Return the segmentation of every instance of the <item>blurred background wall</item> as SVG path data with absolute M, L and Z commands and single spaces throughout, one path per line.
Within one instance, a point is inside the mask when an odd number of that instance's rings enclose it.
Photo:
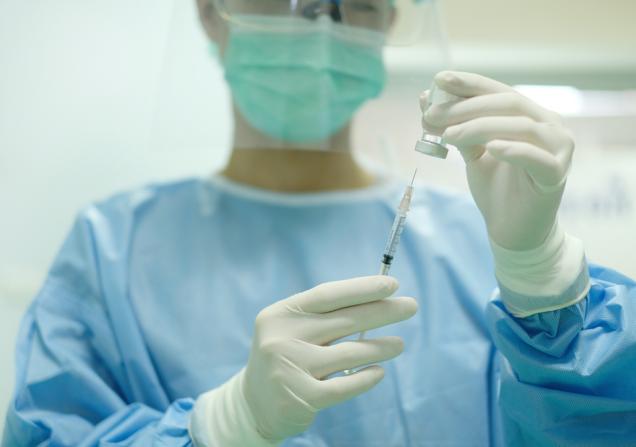
M 222 166 L 229 152 L 231 124 L 228 99 L 221 72 L 196 21 L 193 0 L 30 1 L 0 0 L 0 415 L 2 422 L 13 384 L 13 347 L 20 317 L 39 286 L 78 209 L 92 201 L 140 184 L 192 175 L 207 175 Z M 564 114 L 577 136 L 578 149 L 561 216 L 568 230 L 585 240 L 589 259 L 615 267 L 636 278 L 636 39 L 636 2 L 628 0 L 591 1 L 445 0 L 440 4 L 456 68 L 483 73 L 519 87 L 527 95 Z M 387 52 L 387 59 L 394 68 L 385 96 L 387 106 L 395 109 L 396 122 L 381 121 L 372 103 L 360 115 L 356 136 L 363 156 L 382 161 L 392 153 L 390 168 L 406 176 L 418 164 L 421 181 L 466 191 L 462 162 L 455 154 L 444 162 L 416 155 L 411 149 L 420 132 L 417 94 L 427 85 L 433 72 L 425 57 L 430 48 L 422 48 L 421 60 L 398 49 Z M 385 134 L 400 135 L 387 141 Z

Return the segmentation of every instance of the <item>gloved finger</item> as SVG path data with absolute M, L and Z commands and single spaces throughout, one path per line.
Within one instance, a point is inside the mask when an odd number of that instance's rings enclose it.
M 422 128 L 423 132 L 434 135 L 438 136 L 443 134 L 445 132 L 446 128 L 447 127 L 437 127 L 432 125 L 428 123 L 423 114 L 421 121 Z
M 431 106 L 424 115 L 425 122 L 430 126 L 441 127 L 446 127 L 463 123 L 480 117 L 495 116 L 526 116 L 538 122 L 561 122 L 558 114 L 545 109 L 526 97 L 516 92 L 506 92 L 478 96 L 459 101 L 440 104 Z
M 354 374 L 340 376 L 321 381 L 317 381 L 316 385 L 306 398 L 314 406 L 321 409 L 327 408 L 355 397 L 369 390 L 379 383 L 384 378 L 384 371 L 382 367 L 378 365 L 373 365 L 355 372 Z
M 497 93 L 512 92 L 516 91 L 511 87 L 498 81 L 473 73 L 453 71 L 442 71 L 435 76 L 434 81 L 441 89 L 447 92 L 460 97 L 472 97 L 476 96 Z
M 437 128 L 433 126 L 426 123 L 424 116 L 426 112 L 432 105 L 428 103 L 430 96 L 430 90 L 425 90 L 420 94 L 419 101 L 420 109 L 422 113 L 422 119 L 421 123 L 424 132 L 431 133 L 437 135 L 441 135 L 446 128 Z
M 547 193 L 559 190 L 563 187 L 567 176 L 567 170 L 559 160 L 554 155 L 531 144 L 523 142 L 499 140 L 493 140 L 486 145 L 486 149 L 494 158 L 511 164 L 525 170 L 542 192 Z
M 417 312 L 418 306 L 417 302 L 414 298 L 406 297 L 384 299 L 378 301 L 345 308 L 332 312 L 320 315 L 320 323 L 305 328 L 307 339 L 316 344 L 323 345 L 346 336 L 396 323 L 410 318 Z
M 374 339 L 341 342 L 333 345 L 319 347 L 319 351 L 313 356 L 309 360 L 307 367 L 314 377 L 319 378 L 325 377 L 336 372 L 381 362 L 394 358 L 403 352 L 404 344 L 401 338 L 396 336 L 390 336 Z
M 420 108 L 423 114 L 421 121 L 422 128 L 424 133 L 435 135 L 442 135 L 446 127 L 436 127 L 426 122 L 425 116 L 427 109 L 431 106 L 428 102 L 430 95 L 430 90 L 425 90 L 420 96 Z
M 398 281 L 393 277 L 381 275 L 375 275 L 325 283 L 319 285 L 307 291 L 302 292 L 277 303 L 294 312 L 307 313 L 322 313 L 334 311 L 339 309 L 379 300 L 391 296 L 399 286 Z
M 427 89 L 422 92 L 419 97 L 419 102 L 420 110 L 421 110 L 423 114 L 428 109 L 430 104 L 429 105 L 428 101 L 430 94 L 430 90 Z
M 538 123 L 527 117 L 499 117 L 481 117 L 456 125 L 448 127 L 442 136 L 444 142 L 458 147 L 460 151 L 479 145 L 483 145 L 495 139 L 499 139 L 524 142 L 533 144 L 550 152 L 556 152 L 559 146 L 560 134 L 555 127 L 542 123 Z

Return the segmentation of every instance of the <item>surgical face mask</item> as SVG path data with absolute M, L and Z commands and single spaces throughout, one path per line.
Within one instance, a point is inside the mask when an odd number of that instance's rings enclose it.
M 334 23 L 324 15 L 314 21 L 293 17 L 242 16 L 239 25 L 232 24 L 224 59 L 225 77 L 229 84 L 236 104 L 240 112 L 252 126 L 270 136 L 281 140 L 302 143 L 324 140 L 340 130 L 352 117 L 355 111 L 366 101 L 379 95 L 385 83 L 385 73 L 381 53 L 384 37 L 381 33 Z

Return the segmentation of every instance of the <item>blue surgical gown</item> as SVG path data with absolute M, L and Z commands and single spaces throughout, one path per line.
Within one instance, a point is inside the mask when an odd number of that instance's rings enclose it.
M 21 326 L 18 341 L 16 391 L 7 416 L 3 445 L 106 446 L 190 446 L 187 426 L 196 396 L 225 382 L 247 363 L 255 314 L 272 303 L 323 282 L 375 274 L 403 187 L 391 181 L 360 191 L 307 194 L 272 193 L 233 184 L 218 177 L 153 185 L 113 197 L 82 210 Z M 471 198 L 419 186 L 391 273 L 401 284 L 398 294 L 417 297 L 420 312 L 408 321 L 369 332 L 369 336 L 399 335 L 406 341 L 405 353 L 385 364 L 386 378 L 370 392 L 319 413 L 313 425 L 305 432 L 283 442 L 285 447 L 568 445 L 587 446 L 636 445 L 636 283 L 609 268 L 589 267 L 592 285 L 588 297 L 574 306 L 521 319 L 512 317 L 494 292 L 497 288 L 485 227 Z

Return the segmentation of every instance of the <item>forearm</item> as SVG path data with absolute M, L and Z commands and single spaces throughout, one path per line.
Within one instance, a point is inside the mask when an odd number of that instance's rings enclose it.
M 193 405 L 192 399 L 181 399 L 174 402 L 163 412 L 139 403 L 122 406 L 117 410 L 93 425 L 78 414 L 69 414 L 62 410 L 53 412 L 46 404 L 40 405 L 36 402 L 31 402 L 27 411 L 12 405 L 7 414 L 2 446 L 34 445 L 85 446 L 101 445 L 118 446 L 142 446 L 153 445 L 160 440 L 162 444 L 176 446 L 189 446 L 191 442 L 187 427 Z M 95 406 L 107 407 L 104 402 L 99 402 L 100 396 L 93 396 Z
M 501 355 L 500 386 L 499 401 L 507 443 L 511 445 L 627 445 L 636 440 L 633 428 L 636 424 L 636 379 L 629 373 L 636 359 L 636 283 L 610 270 L 594 267 L 590 269 L 591 287 L 587 298 L 565 308 L 536 314 L 525 318 L 517 318 L 511 314 L 498 296 L 488 307 L 488 317 L 491 334 Z

